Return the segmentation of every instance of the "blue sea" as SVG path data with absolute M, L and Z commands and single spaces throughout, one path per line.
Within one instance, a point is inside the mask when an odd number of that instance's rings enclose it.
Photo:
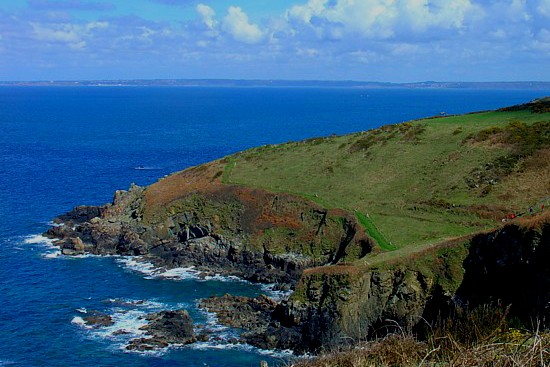
M 52 218 L 80 204 L 94 205 L 110 202 L 115 190 L 128 188 L 130 184 L 147 185 L 170 173 L 255 146 L 293 141 L 311 137 L 367 130 L 385 124 L 445 113 L 456 114 L 522 103 L 541 96 L 550 95 L 550 91 L 493 90 L 450 90 L 273 88 L 41 87 L 1 87 L 0 92 L 0 366 L 258 366 L 260 359 L 282 364 L 289 354 L 260 351 L 248 346 L 230 344 L 226 340 L 239 332 L 220 327 L 214 318 L 198 309 L 196 303 L 199 298 L 228 293 L 253 296 L 270 291 L 264 287 L 232 279 L 215 278 L 201 281 L 185 270 L 164 274 L 130 259 L 85 256 L 78 258 L 63 257 L 39 235 L 46 230 Z M 124 351 L 124 344 L 133 336 L 138 335 L 145 314 L 163 309 L 187 308 L 196 323 L 212 328 L 218 333 L 220 341 L 145 353 Z M 91 329 L 82 324 L 82 319 L 94 310 L 110 314 L 116 324 L 110 327 Z

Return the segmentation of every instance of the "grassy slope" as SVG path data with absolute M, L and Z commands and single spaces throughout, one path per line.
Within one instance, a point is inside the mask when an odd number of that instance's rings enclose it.
M 223 179 L 224 183 L 264 188 L 272 191 L 298 194 L 331 208 L 338 208 L 365 213 L 378 230 L 373 237 L 383 237 L 381 248 L 388 250 L 412 251 L 443 240 L 496 226 L 507 212 L 525 212 L 527 208 L 550 196 L 550 156 L 548 147 L 521 161 L 494 185 L 482 185 L 478 188 L 469 188 L 465 180 L 474 176 L 472 172 L 503 156 L 511 156 L 515 146 L 488 139 L 477 142 L 467 141 L 467 137 L 493 127 L 505 127 L 511 122 L 520 121 L 529 126 L 537 122 L 550 120 L 550 113 L 533 113 L 523 110 L 507 112 L 489 112 L 415 121 L 351 135 L 322 138 L 274 146 L 263 146 L 228 157 Z

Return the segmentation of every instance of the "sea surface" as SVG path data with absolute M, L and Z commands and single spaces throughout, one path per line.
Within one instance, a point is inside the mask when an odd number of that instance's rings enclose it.
M 1 87 L 0 92 L 0 366 L 258 366 L 261 359 L 280 364 L 290 355 L 278 352 L 260 351 L 248 346 L 227 343 L 238 331 L 220 327 L 213 316 L 198 309 L 196 303 L 199 298 L 228 293 L 253 296 L 271 291 L 266 287 L 224 278 L 198 279 L 189 268 L 164 273 L 134 259 L 86 256 L 66 258 L 39 235 L 49 227 L 52 218 L 80 204 L 96 205 L 111 202 L 114 190 L 128 188 L 130 184 L 147 185 L 170 173 L 252 147 L 332 134 L 343 134 L 442 113 L 456 114 L 522 103 L 541 96 L 550 95 L 550 91 L 490 90 L 450 90 L 278 88 L 36 87 Z M 215 329 L 220 341 L 145 353 L 124 351 L 128 339 L 139 335 L 145 314 L 159 310 L 186 308 L 197 323 Z M 95 310 L 111 315 L 116 323 L 111 328 L 91 329 L 82 324 L 83 317 Z

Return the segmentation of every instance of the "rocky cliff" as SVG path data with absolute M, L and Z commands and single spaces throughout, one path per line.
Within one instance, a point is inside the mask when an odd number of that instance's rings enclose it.
M 147 190 L 133 185 L 128 191 L 116 193 L 113 203 L 102 207 L 78 207 L 57 219 L 60 225 L 51 228 L 46 234 L 56 238 L 64 253 L 70 255 L 86 252 L 100 254 L 141 255 L 163 267 L 194 266 L 205 272 L 237 275 L 255 282 L 276 282 L 287 289 L 296 287 L 292 297 L 279 303 L 265 302 L 249 309 L 251 314 L 262 314 L 262 321 L 238 326 L 247 330 L 243 341 L 264 348 L 291 348 L 301 352 L 361 341 L 396 328 L 412 330 L 421 323 L 431 320 L 455 305 L 475 305 L 496 302 L 511 304 L 514 315 L 527 321 L 548 319 L 550 300 L 550 213 L 506 224 L 496 230 L 453 240 L 381 263 L 370 264 L 371 242 L 351 216 L 342 211 L 324 209 L 313 203 L 297 197 L 235 187 L 203 196 L 195 192 L 172 203 L 167 211 L 153 221 L 145 219 L 143 204 Z M 234 308 L 246 316 L 248 308 L 242 306 L 251 301 L 241 297 L 229 303 L 223 297 L 204 304 L 223 315 Z M 221 317 L 221 321 L 234 327 L 233 322 Z M 254 198 L 254 207 L 243 198 Z
M 324 208 L 312 202 L 294 195 L 220 184 L 215 182 L 216 176 L 210 176 L 211 166 L 197 172 L 193 170 L 182 172 L 183 179 L 193 180 L 197 187 L 170 188 L 170 179 L 145 189 L 134 185 L 127 191 L 117 191 L 111 204 L 100 207 L 79 207 L 55 220 L 61 225 L 52 227 L 45 235 L 56 239 L 64 254 L 73 255 L 86 252 L 98 254 L 140 255 L 159 266 L 170 268 L 192 266 L 203 272 L 235 275 L 254 282 L 278 283 L 285 288 L 293 287 L 305 268 L 360 259 L 372 251 L 373 245 L 353 215 L 342 210 Z
M 411 331 L 458 306 L 474 306 L 489 303 L 511 304 L 511 313 L 519 320 L 548 322 L 550 295 L 550 214 L 543 209 L 550 199 L 550 124 L 548 120 L 548 98 L 507 110 L 400 124 L 348 136 L 313 139 L 302 142 L 257 148 L 171 175 L 146 188 L 133 185 L 126 191 L 117 191 L 112 203 L 99 207 L 79 207 L 56 219 L 57 224 L 45 234 L 56 239 L 65 256 L 84 253 L 138 255 L 158 266 L 168 268 L 192 266 L 206 274 L 234 275 L 254 282 L 277 283 L 279 289 L 294 291 L 289 299 L 276 303 L 265 299 L 213 298 L 202 305 L 227 316 L 234 309 L 246 316 L 244 341 L 265 348 L 292 348 L 298 351 L 315 351 L 321 348 L 364 340 L 397 327 Z M 230 317 L 220 317 L 220 321 L 235 326 Z M 510 222 L 508 213 L 524 214 Z
M 485 304 L 499 304 L 510 307 L 511 315 L 529 326 L 539 321 L 543 327 L 550 317 L 550 214 L 517 223 L 508 224 L 496 230 L 444 243 L 405 259 L 398 260 L 370 268 L 367 264 L 363 269 L 342 265 L 309 269 L 304 272 L 292 296 L 273 316 L 285 326 L 299 330 L 301 338 L 297 345 L 314 350 L 319 348 L 357 342 L 392 331 L 411 331 L 425 323 L 433 321 L 457 307 L 474 307 Z

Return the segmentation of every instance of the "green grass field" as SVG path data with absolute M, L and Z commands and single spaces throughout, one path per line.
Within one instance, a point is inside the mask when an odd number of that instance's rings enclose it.
M 271 191 L 297 194 L 330 208 L 341 208 L 355 213 L 358 219 L 383 250 L 389 251 L 406 247 L 420 247 L 447 239 L 494 227 L 510 212 L 519 213 L 550 196 L 550 132 L 550 113 L 534 113 L 524 109 L 516 111 L 497 111 L 420 120 L 401 124 L 384 126 L 378 129 L 344 136 L 334 136 L 253 149 L 228 157 L 223 177 L 223 183 L 263 188 Z

